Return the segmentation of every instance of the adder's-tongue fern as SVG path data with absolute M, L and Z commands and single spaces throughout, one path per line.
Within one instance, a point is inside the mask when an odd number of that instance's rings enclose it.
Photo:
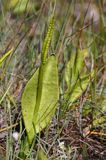
M 53 35 L 54 27 L 54 16 L 53 16 L 50 21 L 48 29 L 48 31 L 44 40 L 43 47 L 42 46 L 41 60 L 44 65 L 46 60 L 46 59 L 49 48 L 51 40 Z

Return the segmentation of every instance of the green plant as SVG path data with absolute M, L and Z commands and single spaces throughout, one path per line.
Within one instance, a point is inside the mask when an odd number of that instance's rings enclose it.
M 52 55 L 47 58 L 47 55 L 50 44 L 52 38 L 54 27 L 54 18 L 51 18 L 49 26 L 48 31 L 46 35 L 42 49 L 41 58 L 41 65 L 34 74 L 27 84 L 24 91 L 22 98 L 22 113 L 24 121 L 25 126 L 27 133 L 29 144 L 31 144 L 34 137 L 36 133 L 38 133 L 50 123 L 51 119 L 55 112 L 56 107 L 58 102 L 59 94 L 58 75 L 57 65 L 57 61 L 55 55 Z
M 65 72 L 65 77 L 67 88 L 65 92 L 64 99 L 69 102 L 68 103 L 72 105 L 72 103 L 76 101 L 82 94 L 86 89 L 88 85 L 89 84 L 91 79 L 93 76 L 93 70 L 91 73 L 87 74 L 86 68 L 84 68 L 84 62 L 85 58 L 89 55 L 87 50 L 86 49 L 82 50 L 79 50 L 78 48 L 77 52 L 72 54 L 70 59 L 66 65 Z

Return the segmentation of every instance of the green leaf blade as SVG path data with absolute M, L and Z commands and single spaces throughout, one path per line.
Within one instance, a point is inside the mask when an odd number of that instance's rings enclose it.
M 93 71 L 88 75 L 84 74 L 82 78 L 80 79 L 78 79 L 78 80 L 74 86 L 73 89 L 67 89 L 65 96 L 65 99 L 69 101 L 70 103 L 71 104 L 77 100 L 85 91 L 90 83 L 92 78 L 93 78 L 94 74 L 94 71 Z
M 85 67 L 84 69 L 84 61 L 87 56 L 88 56 L 88 52 L 85 48 L 84 50 L 78 50 L 76 54 L 72 54 L 71 58 L 68 62 L 66 66 L 65 73 L 65 77 L 67 88 L 65 94 L 64 99 L 70 103 L 71 104 L 77 100 L 83 93 L 87 88 L 88 84 L 89 84 L 91 79 L 93 76 L 93 70 L 88 76 L 86 69 Z
M 49 124 L 52 118 L 52 117 L 54 114 L 57 104 L 59 96 L 58 79 L 58 75 L 57 64 L 55 56 L 52 56 L 48 58 L 47 62 L 43 67 L 43 76 L 42 85 L 42 89 L 39 94 L 39 95 L 41 98 L 40 102 L 39 107 L 36 105 L 35 109 L 35 113 L 34 113 L 36 116 L 36 108 L 40 108 L 39 109 L 37 115 L 37 119 L 35 115 L 34 117 L 34 122 L 37 134 L 39 132 Z
M 29 81 L 26 86 L 22 97 L 22 113 L 26 130 L 27 132 L 29 143 L 31 144 L 32 141 L 34 137 L 35 133 L 38 133 L 49 124 L 54 114 L 56 109 L 59 96 L 58 79 L 58 74 L 56 57 L 54 56 L 50 56 L 46 62 L 46 63 L 41 65 L 40 69 L 37 70 L 33 76 Z
M 29 81 L 26 86 L 22 97 L 22 113 L 24 122 L 28 137 L 29 142 L 32 142 L 33 138 L 35 134 L 35 133 L 32 121 L 33 120 L 33 116 L 35 108 L 36 102 L 37 93 L 38 79 L 39 73 L 39 69 L 38 69 Z
M 6 59 L 13 51 L 13 48 L 6 53 L 4 55 L 1 59 L 0 57 L 0 68 L 2 64 Z
M 75 84 L 78 78 L 78 77 L 80 74 L 84 66 L 84 60 L 88 55 L 88 54 L 87 50 L 83 49 L 85 50 L 79 50 L 79 48 L 76 54 L 72 54 L 71 57 L 71 58 L 68 62 L 66 66 L 65 73 L 65 77 L 67 85 L 69 88 L 72 88 Z
M 40 149 L 37 154 L 38 154 L 38 155 L 37 159 L 40 160 L 48 160 L 48 159 L 45 153 L 42 149 Z

